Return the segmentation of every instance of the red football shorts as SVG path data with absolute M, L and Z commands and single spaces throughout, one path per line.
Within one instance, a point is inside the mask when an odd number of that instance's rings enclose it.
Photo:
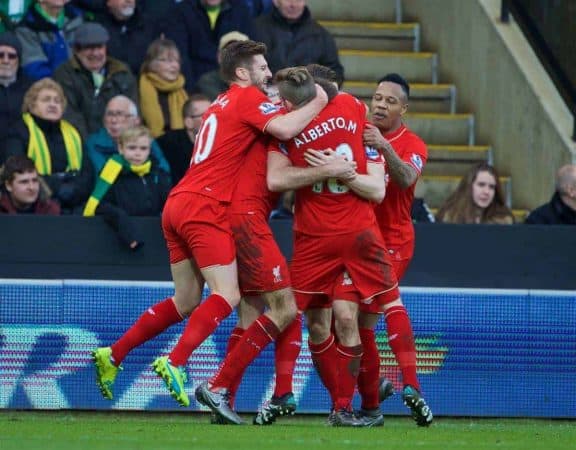
M 230 221 L 235 241 L 239 280 L 240 288 L 243 294 L 252 295 L 264 292 L 271 292 L 290 287 L 290 276 L 286 261 L 275 240 L 266 218 L 259 214 L 230 214 Z
M 305 311 L 310 309 L 325 308 L 331 308 L 334 300 L 342 300 L 360 304 L 361 295 L 353 284 L 351 279 L 346 271 L 336 279 L 331 289 L 332 294 L 316 293 L 309 293 L 295 292 L 298 309 L 301 311 Z
M 392 266 L 389 261 L 386 249 L 378 229 L 375 227 L 356 232 L 327 237 L 309 236 L 296 232 L 294 234 L 294 253 L 290 268 L 293 288 L 295 292 L 305 294 L 322 294 L 332 297 L 337 292 L 338 280 L 342 283 L 342 273 L 347 272 L 360 298 L 360 302 L 375 298 L 378 303 L 383 303 L 393 301 L 399 297 L 398 285 Z M 307 306 L 311 307 L 310 301 Z
M 199 268 L 231 264 L 235 257 L 235 247 L 228 217 L 228 208 L 227 204 L 199 194 L 187 192 L 183 192 L 168 197 L 162 215 L 162 227 L 168 250 L 171 264 L 187 259 L 194 259 Z

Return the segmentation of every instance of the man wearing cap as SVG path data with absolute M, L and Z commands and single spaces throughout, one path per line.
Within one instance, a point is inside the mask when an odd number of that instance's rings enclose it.
M 205 95 L 212 100 L 213 100 L 221 93 L 226 91 L 229 86 L 222 78 L 219 68 L 205 73 L 201 76 L 193 89 L 193 92 Z M 219 66 L 221 62 L 221 57 L 220 55 L 223 48 L 233 42 L 242 41 L 246 41 L 249 39 L 247 35 L 237 31 L 232 31 L 223 35 L 219 42 L 217 57 Z
M 20 68 L 20 59 L 22 51 L 21 45 L 15 34 L 11 32 L 0 33 L 0 123 L 4 125 L 0 129 L 0 140 L 5 132 L 9 128 L 9 124 L 13 121 L 20 118 L 22 114 L 22 101 L 25 93 L 31 84 L 31 80 L 26 76 Z
M 68 107 L 64 117 L 76 127 L 84 138 L 100 129 L 106 105 L 111 98 L 117 95 L 125 95 L 137 103 L 137 81 L 126 64 L 114 58 L 107 55 L 107 43 L 109 39 L 109 33 L 103 26 L 97 23 L 85 23 L 76 30 L 72 41 L 74 56 L 58 68 L 54 74 L 54 79 L 61 84 L 68 100 Z
M 22 53 L 21 64 L 26 74 L 34 81 L 47 77 L 51 77 L 58 66 L 68 60 L 72 53 L 69 44 L 75 31 L 83 22 L 82 12 L 76 7 L 61 0 L 41 0 L 31 4 L 19 25 L 16 29 L 16 33 L 22 45 Z
M 182 71 L 186 80 L 186 90 L 191 91 L 201 75 L 212 70 L 218 69 L 218 62 L 216 58 L 220 38 L 226 33 L 237 30 L 251 37 L 251 19 L 250 11 L 243 0 L 183 0 L 173 7 L 166 16 L 164 33 L 166 37 L 174 41 L 178 47 L 182 58 Z

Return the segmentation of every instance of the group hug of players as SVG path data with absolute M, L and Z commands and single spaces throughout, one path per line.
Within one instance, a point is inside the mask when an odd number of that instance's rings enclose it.
M 367 121 L 367 107 L 353 96 L 339 91 L 331 69 L 316 65 L 282 69 L 273 78 L 265 59 L 266 45 L 252 41 L 240 41 L 227 46 L 222 53 L 221 74 L 231 87 L 214 101 L 204 115 L 187 174 L 171 192 L 163 210 L 162 227 L 169 254 L 175 294 L 151 306 L 114 344 L 92 351 L 98 385 L 105 398 L 113 399 L 113 385 L 123 360 L 132 349 L 187 318 L 185 329 L 169 355 L 158 357 L 151 365 L 175 400 L 183 406 L 188 406 L 186 365 L 192 353 L 236 307 L 240 318 L 230 337 L 226 356 L 214 376 L 197 387 L 195 400 L 213 410 L 213 423 L 242 424 L 244 420 L 234 411 L 234 398 L 246 368 L 270 342 L 275 341 L 275 388 L 273 398 L 256 414 L 253 424 L 272 424 L 278 416 L 295 413 L 296 405 L 292 391 L 292 377 L 302 338 L 301 313 L 305 314 L 309 337 L 308 344 L 313 362 L 333 404 L 327 421 L 330 426 L 371 427 L 384 424 L 379 402 L 394 391 L 390 382 L 379 377 L 380 361 L 374 330 L 381 315 L 385 318 L 389 344 L 402 374 L 402 397 L 418 426 L 429 426 L 434 416 L 421 394 L 416 371 L 416 350 L 410 319 L 399 295 L 398 284 L 413 254 L 414 236 L 410 213 L 415 183 L 426 161 L 426 146 L 402 124 L 410 87 L 400 75 L 389 74 L 380 81 L 373 97 L 371 123 Z M 295 191 L 293 257 L 289 268 L 275 241 L 267 220 L 282 191 Z M 357 388 L 362 400 L 361 409 L 352 411 L 352 399 Z M 204 283 L 208 284 L 210 295 L 201 302 Z M 271 85 L 281 99 L 274 102 Z

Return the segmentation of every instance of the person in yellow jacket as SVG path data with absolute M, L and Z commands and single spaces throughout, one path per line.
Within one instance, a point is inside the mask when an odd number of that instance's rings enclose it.
M 24 154 L 34 161 L 38 174 L 45 179 L 53 193 L 54 198 L 60 202 L 63 213 L 81 212 L 81 208 L 91 192 L 94 182 L 93 170 L 79 133 L 75 127 L 62 118 L 66 105 L 66 99 L 60 85 L 50 78 L 45 78 L 34 83 L 25 94 L 22 109 L 23 113 L 21 121 L 16 121 L 7 133 L 0 156 L 0 165 L 10 156 Z

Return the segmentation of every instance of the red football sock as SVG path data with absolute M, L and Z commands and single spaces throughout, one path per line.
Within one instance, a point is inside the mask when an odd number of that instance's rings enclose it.
M 409 317 L 404 306 L 395 306 L 385 311 L 385 316 L 389 345 L 395 357 L 401 372 L 404 385 L 410 385 L 419 390 L 420 388 L 416 370 L 416 351 L 414 337 Z
M 226 351 L 226 355 L 230 354 L 240 340 L 245 331 L 244 329 L 239 327 L 235 327 L 231 333 L 227 345 Z M 242 377 L 237 377 L 237 379 L 231 384 L 230 389 L 230 404 L 233 408 L 234 404 L 235 396 L 241 382 Z
M 217 294 L 211 294 L 206 300 L 195 309 L 189 318 L 183 334 L 169 356 L 171 363 L 176 366 L 180 366 L 185 365 L 192 352 L 205 340 L 232 311 L 231 307 L 223 297 Z
M 363 354 L 361 359 L 360 368 L 358 379 L 358 391 L 362 399 L 361 407 L 364 409 L 376 409 L 379 405 L 379 379 L 380 359 L 378 349 L 376 343 L 374 330 L 367 328 L 360 328 L 359 332 L 363 349 Z
M 334 407 L 336 403 L 338 395 L 337 388 L 338 388 L 337 367 L 338 356 L 335 341 L 335 336 L 331 334 L 325 341 L 319 344 L 314 344 L 309 341 L 308 344 L 312 360 L 320 378 L 330 395 L 332 402 L 332 407 Z
M 351 405 L 357 381 L 362 353 L 362 345 L 349 347 L 338 344 L 337 348 L 338 360 L 338 395 L 335 407 L 336 410 L 344 409 L 349 410 L 353 409 Z
M 302 314 L 297 314 L 295 319 L 278 337 L 275 343 L 275 376 L 276 374 L 274 396 L 279 397 L 293 391 L 293 378 L 295 365 L 301 349 L 302 333 Z
M 112 352 L 112 356 L 116 365 L 120 365 L 123 360 L 131 350 L 156 336 L 172 325 L 181 322 L 183 319 L 176 309 L 172 298 L 168 298 L 151 307 L 139 317 L 139 318 L 115 343 L 111 345 Z
M 228 354 L 222 363 L 217 373 L 210 382 L 213 388 L 224 387 L 230 389 L 232 384 L 236 379 L 241 377 L 248 366 L 261 352 L 269 343 L 276 339 L 280 331 L 274 323 L 269 317 L 263 314 L 245 331 L 242 337 L 232 352 Z

